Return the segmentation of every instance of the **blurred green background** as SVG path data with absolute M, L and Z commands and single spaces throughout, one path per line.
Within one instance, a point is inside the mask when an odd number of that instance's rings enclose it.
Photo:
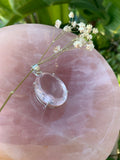
M 63 27 L 69 21 L 68 14 L 71 11 L 73 11 L 75 15 L 75 20 L 78 22 L 83 21 L 81 22 L 90 23 L 95 27 L 99 28 L 99 33 L 94 40 L 95 47 L 104 57 L 105 58 L 112 68 L 117 77 L 117 78 L 120 85 L 120 1 L 118 0 L 0 0 L 0 27 L 2 27 L 18 23 L 37 23 L 50 25 L 54 25 L 56 19 L 60 19 L 63 23 Z M 120 152 L 119 154 L 120 146 L 120 139 L 118 139 L 118 141 L 117 150 L 115 155 L 110 155 L 107 160 L 120 160 Z

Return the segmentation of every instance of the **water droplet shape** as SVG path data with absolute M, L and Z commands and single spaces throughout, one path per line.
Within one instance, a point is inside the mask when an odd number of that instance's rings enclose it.
M 41 103 L 44 104 L 45 108 L 46 108 L 47 105 L 49 107 L 52 108 L 60 106 L 66 102 L 68 96 L 68 92 L 66 87 L 62 80 L 55 75 L 56 74 L 52 74 L 45 72 L 47 73 L 42 73 L 38 76 L 36 78 L 34 84 L 34 89 L 37 100 Z

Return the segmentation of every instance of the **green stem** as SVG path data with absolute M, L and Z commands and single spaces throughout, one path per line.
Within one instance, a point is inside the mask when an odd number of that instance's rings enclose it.
M 33 14 L 33 12 L 30 16 L 30 19 L 32 23 L 35 23 L 35 18 Z
M 27 78 L 31 73 L 33 70 L 31 70 L 24 78 L 17 86 L 14 90 L 10 92 L 7 98 L 0 109 L 0 113 L 4 107 L 7 103 L 8 101 L 15 92 L 22 84 Z
M 61 37 L 61 34 L 62 36 L 64 32 L 60 33 L 59 33 L 56 38 L 52 41 L 46 50 L 41 57 L 37 64 L 40 65 L 41 60 L 42 60 L 48 51 L 55 41 Z
M 64 51 L 68 50 L 68 48 L 73 44 L 73 40 L 72 42 L 68 43 L 62 50 L 54 54 L 53 54 L 42 61 L 39 63 L 42 64 L 56 58 L 56 57 L 61 55 Z

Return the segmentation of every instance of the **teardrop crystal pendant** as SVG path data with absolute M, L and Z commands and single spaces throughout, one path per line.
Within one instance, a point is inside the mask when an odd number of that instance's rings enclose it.
M 36 77 L 34 84 L 34 89 L 35 95 L 38 101 L 44 105 L 44 107 L 45 109 L 48 105 L 48 107 L 52 108 L 60 106 L 66 102 L 68 96 L 68 92 L 66 87 L 62 80 L 57 77 L 53 72 L 53 74 L 49 73 L 44 73 L 40 72 L 39 74 L 36 74 L 35 69 L 33 73 L 37 76 Z

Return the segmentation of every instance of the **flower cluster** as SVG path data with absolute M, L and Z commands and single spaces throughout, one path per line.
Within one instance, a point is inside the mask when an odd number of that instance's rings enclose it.
M 72 12 L 70 12 L 69 15 L 68 15 L 71 21 L 70 22 L 68 25 L 64 26 L 63 31 L 68 32 L 73 32 L 75 28 L 75 30 L 79 33 L 78 34 L 77 38 L 73 40 L 73 46 L 76 48 L 80 48 L 84 46 L 87 49 L 91 51 L 92 51 L 92 50 L 94 47 L 94 45 L 92 40 L 93 36 L 93 34 L 97 34 L 98 33 L 98 29 L 93 27 L 91 24 L 87 24 L 86 26 L 86 24 L 82 22 L 78 23 L 75 21 L 74 20 L 74 13 Z M 59 20 L 56 20 L 55 25 L 56 28 L 60 28 L 60 25 L 63 23 Z

